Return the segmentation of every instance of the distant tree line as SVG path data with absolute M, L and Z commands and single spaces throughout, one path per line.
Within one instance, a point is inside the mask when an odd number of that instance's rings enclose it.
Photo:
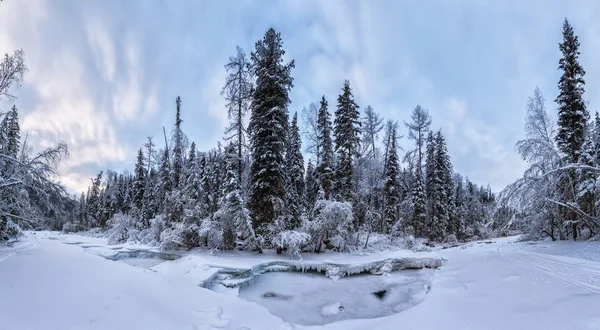
M 285 62 L 282 36 L 270 28 L 248 56 L 239 46 L 225 66 L 226 80 L 222 93 L 226 101 L 230 124 L 225 130 L 224 143 L 209 151 L 199 151 L 182 130 L 182 100 L 178 96 L 175 103 L 175 122 L 170 135 L 161 148 L 151 138 L 139 149 L 133 173 L 100 172 L 88 190 L 80 196 L 75 219 L 64 226 L 68 232 L 98 227 L 107 229 L 112 242 L 131 240 L 161 244 L 164 248 L 205 246 L 226 251 L 237 248 L 259 251 L 267 247 L 295 254 L 299 251 L 347 250 L 369 244 L 369 238 L 376 235 L 392 242 L 398 237 L 421 237 L 438 243 L 486 237 L 492 232 L 491 222 L 496 199 L 490 188 L 476 185 L 453 171 L 444 135 L 430 130 L 431 119 L 427 110 L 417 105 L 405 126 L 416 147 L 400 156 L 398 123 L 390 120 L 385 122 L 372 107 L 366 106 L 361 114 L 349 81 L 344 82 L 335 104 L 332 117 L 326 95 L 301 112 L 301 124 L 297 113 L 289 114 L 290 92 L 293 86 L 294 61 Z M 303 136 L 309 158 L 307 162 L 302 151 Z

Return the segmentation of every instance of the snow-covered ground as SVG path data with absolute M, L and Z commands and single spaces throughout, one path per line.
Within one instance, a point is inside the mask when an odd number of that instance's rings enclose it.
M 270 273 L 258 276 L 253 283 L 239 290 L 233 289 L 220 293 L 199 286 L 225 269 L 255 270 L 260 266 L 288 260 L 271 252 L 259 256 L 241 252 L 210 254 L 189 252 L 178 259 L 149 247 L 129 245 L 108 246 L 104 239 L 48 232 L 30 233 L 11 247 L 0 247 L 0 329 L 275 329 L 542 329 L 600 329 L 600 243 L 560 242 L 515 243 L 515 238 L 496 239 L 488 242 L 475 242 L 455 248 L 424 253 L 393 251 L 363 256 L 333 253 L 305 256 L 302 262 L 313 268 L 319 265 L 341 265 L 339 269 L 359 269 L 361 265 L 373 265 L 382 260 L 410 260 L 443 258 L 448 261 L 437 270 L 399 271 L 386 276 L 366 275 L 340 279 L 336 282 L 322 275 L 294 273 Z M 373 304 L 383 304 L 386 298 L 393 298 L 393 289 L 381 301 L 368 293 L 389 284 L 398 286 L 398 306 L 409 301 L 398 313 L 376 318 L 344 319 L 341 313 L 354 313 L 359 318 Z M 296 314 L 287 314 L 294 309 L 273 302 L 279 298 L 287 303 L 299 296 Z M 410 283 L 430 286 L 430 290 L 414 291 Z M 348 296 L 356 295 L 356 305 L 349 304 Z M 287 322 L 310 324 L 329 324 L 305 326 Z M 312 298 L 315 303 L 304 301 Z

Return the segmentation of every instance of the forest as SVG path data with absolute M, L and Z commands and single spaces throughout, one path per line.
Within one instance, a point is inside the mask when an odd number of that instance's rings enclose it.
M 118 173 L 109 169 L 98 173 L 88 191 L 71 197 L 60 184 L 56 164 L 69 153 L 64 143 L 34 154 L 20 130 L 17 106 L 0 114 L 0 242 L 17 238 L 23 229 L 49 229 L 105 236 L 113 243 L 134 242 L 159 246 L 164 249 L 204 247 L 213 251 L 238 249 L 260 252 L 268 248 L 297 257 L 301 252 L 348 251 L 402 247 L 418 250 L 430 245 L 447 244 L 522 233 L 531 239 L 549 237 L 553 240 L 585 240 L 597 234 L 599 222 L 600 117 L 597 112 L 592 121 L 584 98 L 585 72 L 579 61 L 579 41 L 568 21 L 564 19 L 561 49 L 559 93 L 556 98 L 557 120 L 548 113 L 546 101 L 538 87 L 526 104 L 525 138 L 515 147 L 529 167 L 521 178 L 498 193 L 454 171 L 443 132 L 432 127 L 429 111 L 418 105 L 403 120 L 384 118 L 364 100 L 355 100 L 350 81 L 340 81 L 339 95 L 324 95 L 298 113 L 289 112 L 295 62 L 287 59 L 281 35 L 271 27 L 248 53 L 239 47 L 225 63 L 222 95 L 229 120 L 221 143 L 209 150 L 199 150 L 182 129 L 186 111 L 185 98 L 177 97 L 173 104 L 173 126 L 163 129 L 164 137 L 150 138 L 140 146 L 131 172 Z M 0 98 L 11 101 L 16 99 L 11 93 L 22 82 L 27 71 L 22 50 L 4 56 L 0 65 Z M 399 139 L 410 139 L 413 147 L 405 151 L 399 147 Z M 153 132 L 161 127 L 148 127 Z

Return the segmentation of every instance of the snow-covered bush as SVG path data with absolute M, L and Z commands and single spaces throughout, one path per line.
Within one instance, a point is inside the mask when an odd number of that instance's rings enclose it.
M 410 250 L 414 252 L 428 252 L 432 250 L 424 244 L 422 239 L 418 239 L 411 235 L 409 235 L 404 238 L 404 244 L 405 248 Z
M 311 238 L 309 246 L 311 251 L 316 252 L 320 252 L 323 247 L 335 249 L 339 251 L 346 251 L 352 238 L 352 226 L 353 216 L 351 203 L 345 202 L 340 202 L 325 200 L 320 200 L 316 203 L 314 213 L 315 217 L 312 221 L 308 221 L 303 228 L 303 231 L 309 234 Z
M 182 246 L 182 242 L 180 236 L 181 232 L 180 231 L 180 227 L 175 226 L 172 228 L 167 228 L 161 233 L 160 238 L 160 245 L 161 250 L 171 250 Z
M 83 228 L 78 224 L 70 222 L 66 222 L 62 227 L 62 232 L 67 233 L 73 233 L 81 231 Z
M 200 245 L 202 238 L 202 229 L 198 225 L 179 222 L 181 223 L 175 223 L 165 229 L 160 235 L 160 245 L 161 249 L 166 250 L 177 248 L 192 248 Z
M 130 240 L 137 241 L 138 239 L 137 235 L 139 231 L 135 229 L 136 224 L 137 220 L 131 216 L 126 214 L 121 213 L 117 213 L 107 222 L 108 228 L 107 234 L 108 240 L 108 244 L 118 244 L 126 242 Z
M 455 234 L 449 234 L 447 238 L 446 243 L 450 245 L 454 245 L 458 244 L 458 241 Z
M 6 241 L 10 239 L 17 238 L 23 235 L 21 228 L 15 223 L 11 220 L 9 218 L 6 222 L 5 228 L 0 228 L 0 241 Z
M 406 236 L 404 241 L 405 247 L 406 249 L 413 250 L 415 247 L 417 243 L 416 240 L 413 235 L 410 235 Z
M 212 249 L 220 249 L 222 244 L 222 238 L 223 236 L 222 231 L 222 227 L 220 222 L 207 218 L 202 221 L 199 230 L 200 244 L 208 247 Z
M 306 233 L 292 230 L 288 230 L 279 233 L 273 238 L 272 243 L 274 245 L 278 248 L 278 252 L 283 250 L 294 258 L 299 258 L 301 249 L 310 241 L 310 235 Z
M 367 232 L 362 231 L 357 233 L 357 245 L 353 252 L 359 252 L 374 253 L 383 251 L 387 251 L 391 250 L 396 249 L 401 245 L 402 238 L 398 237 L 394 237 L 383 233 Z

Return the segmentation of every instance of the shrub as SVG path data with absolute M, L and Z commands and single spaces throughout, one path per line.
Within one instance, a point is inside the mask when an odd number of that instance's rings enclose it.
M 275 235 L 271 242 L 278 248 L 278 251 L 284 251 L 288 254 L 295 258 L 300 258 L 300 252 L 303 247 L 310 241 L 311 236 L 308 234 L 303 232 L 291 230 L 286 230 Z

